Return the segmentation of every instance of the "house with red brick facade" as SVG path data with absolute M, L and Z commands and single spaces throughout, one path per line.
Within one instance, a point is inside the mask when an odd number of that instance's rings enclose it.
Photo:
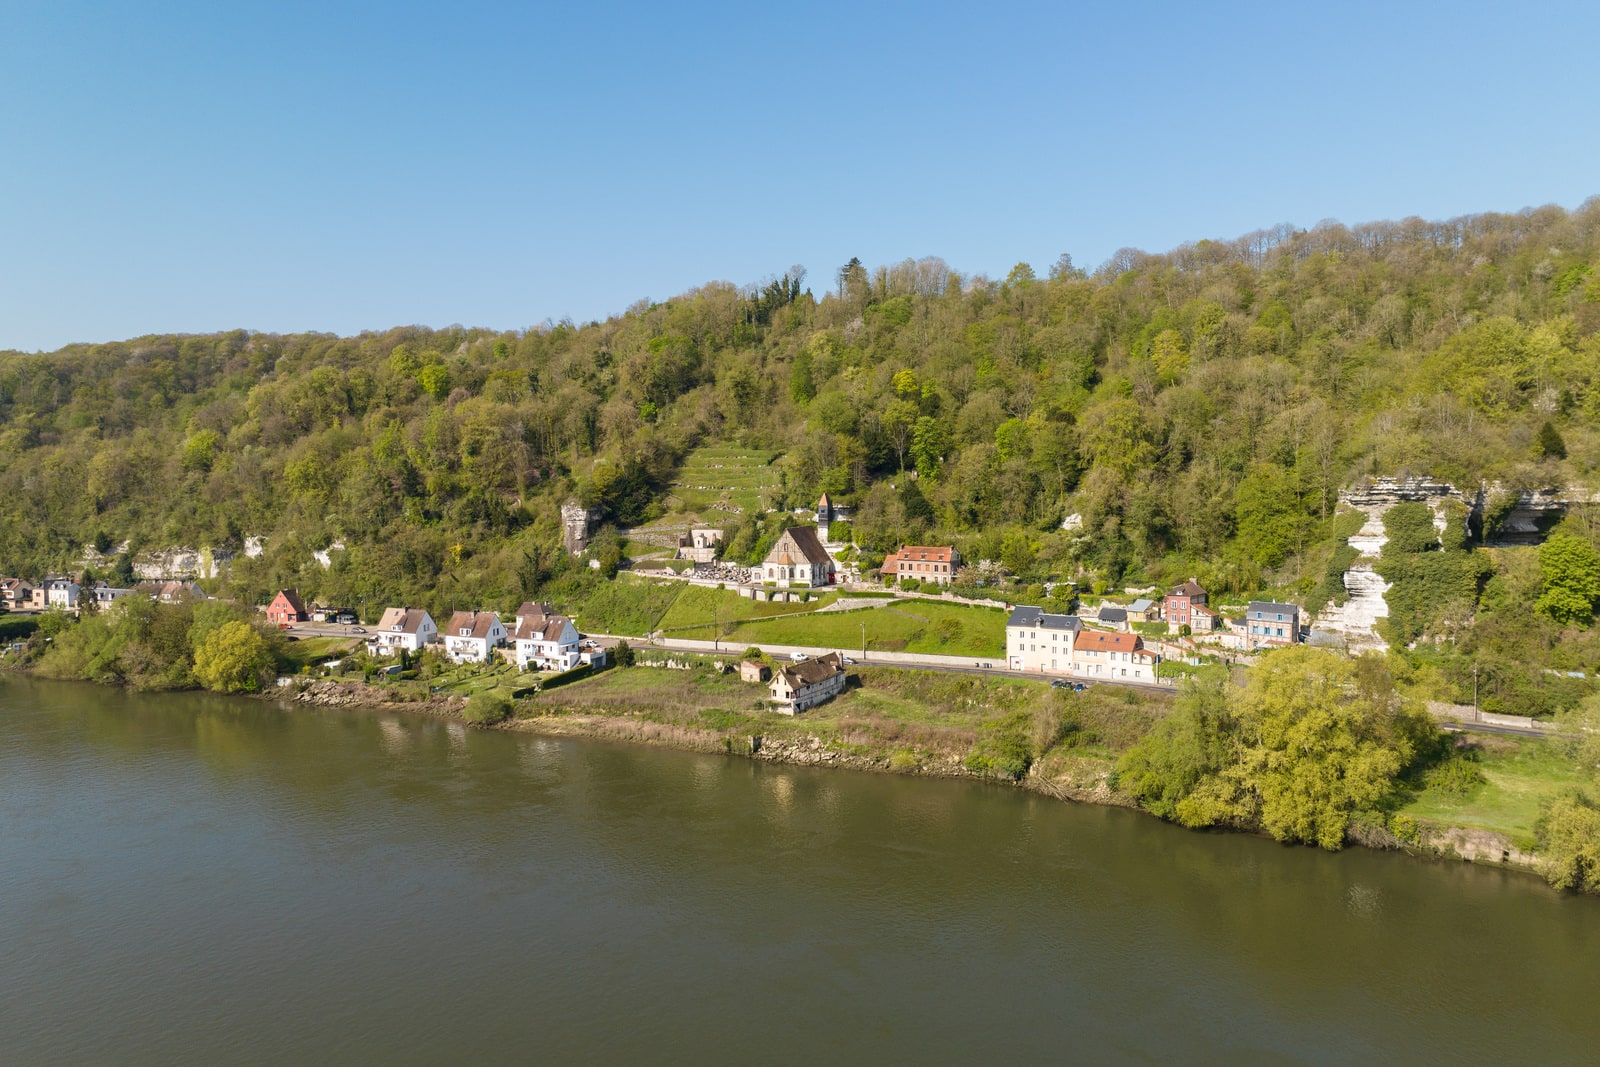
M 267 620 L 276 625 L 285 625 L 308 620 L 308 615 L 304 605 L 295 590 L 285 589 L 279 591 L 266 610 Z
M 961 556 L 953 546 L 902 546 L 898 551 L 887 556 L 879 569 L 885 579 L 911 579 L 949 585 L 961 563 Z
M 1192 578 L 1168 592 L 1164 599 L 1163 608 L 1163 615 L 1171 630 L 1175 632 L 1181 627 L 1187 625 L 1194 627 L 1196 621 L 1193 616 L 1193 606 L 1207 604 L 1208 593 Z

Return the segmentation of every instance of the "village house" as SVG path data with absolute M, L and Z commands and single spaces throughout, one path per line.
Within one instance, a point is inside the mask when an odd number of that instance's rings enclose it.
M 1104 680 L 1156 682 L 1155 667 L 1161 657 L 1144 647 L 1142 638 L 1137 634 L 1086 629 L 1077 616 L 1049 614 L 1035 606 L 1017 606 L 1007 620 L 1006 650 L 1010 670 L 1032 673 L 1050 673 Z
M 98 582 L 89 591 L 97 608 L 103 609 L 128 596 L 135 591 L 131 588 L 123 588 L 111 587 L 108 583 Z
M 0 579 L 0 600 L 8 610 L 24 610 L 29 607 L 33 588 L 27 581 L 19 578 Z
M 961 564 L 960 553 L 952 546 L 902 546 L 898 551 L 887 556 L 880 568 L 880 573 L 887 579 L 914 579 L 920 581 L 949 585 Z
M 1129 627 L 1129 609 L 1120 606 L 1102 603 L 1097 610 L 1096 619 L 1100 625 L 1126 631 Z
M 1138 622 L 1142 623 L 1157 622 L 1161 620 L 1161 604 L 1148 598 L 1138 598 L 1128 605 L 1128 619 L 1130 623 Z
M 68 578 L 52 578 L 45 581 L 46 603 L 48 607 L 72 611 L 77 610 L 79 598 L 82 590 L 78 583 Z
M 512 637 L 515 661 L 519 670 L 537 669 L 563 672 L 576 666 L 581 662 L 580 635 L 570 618 L 555 613 L 549 604 L 539 604 L 528 602 L 519 607 Z
M 291 589 L 281 589 L 266 609 L 266 616 L 269 622 L 275 625 L 284 626 L 299 622 L 307 621 L 308 615 L 304 605 L 296 591 Z
M 1198 635 L 1208 634 L 1223 628 L 1223 617 L 1204 603 L 1192 605 L 1190 609 L 1190 620 L 1191 632 Z
M 137 583 L 133 588 L 134 593 L 162 603 L 174 603 L 207 599 L 204 591 L 197 583 L 190 581 L 167 580 L 169 581 L 149 581 Z
M 1168 593 L 1164 599 L 1163 608 L 1163 615 L 1173 632 L 1186 625 L 1194 627 L 1193 612 L 1194 605 L 1206 605 L 1208 595 L 1205 589 L 1191 578 Z
M 1272 602 L 1251 601 L 1248 606 L 1245 619 L 1247 630 L 1248 647 L 1252 649 L 1283 646 L 1298 642 L 1300 638 L 1299 608 L 1294 605 Z
M 845 688 L 847 675 L 841 656 L 837 652 L 818 657 L 812 657 L 797 663 L 782 666 L 774 673 L 769 691 L 780 713 L 797 714 L 828 700 Z
M 782 588 L 814 588 L 832 584 L 836 579 L 834 562 L 818 538 L 816 526 L 800 526 L 785 529 L 763 562 L 758 579 Z
M 506 644 L 507 632 L 496 613 L 491 611 L 457 611 L 452 616 L 442 635 L 447 656 L 454 662 L 488 662 L 491 650 Z
M 374 655 L 386 657 L 396 655 L 403 651 L 414 654 L 437 637 L 438 631 L 434 621 L 426 610 L 414 608 L 391 607 L 386 609 L 367 643 L 369 651 Z
M 1074 647 L 1071 673 L 1084 677 L 1107 680 L 1153 682 L 1157 680 L 1155 668 L 1161 658 L 1143 647 L 1142 637 L 1135 634 L 1085 630 L 1079 634 Z
M 1075 637 L 1083 630 L 1081 620 L 1077 616 L 1048 614 L 1037 606 L 1018 606 L 1013 610 L 1006 623 L 1006 651 L 1009 669 L 1016 671 L 1068 673 L 1071 667 Z
M 740 673 L 741 681 L 751 683 L 761 683 L 769 680 L 771 673 L 767 665 L 757 660 L 743 660 L 740 665 Z

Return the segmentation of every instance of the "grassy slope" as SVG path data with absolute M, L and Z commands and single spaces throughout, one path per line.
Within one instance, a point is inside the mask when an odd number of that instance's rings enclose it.
M 750 621 L 738 625 L 727 639 L 734 644 L 760 645 L 765 644 L 820 646 L 848 650 L 861 648 L 863 624 L 869 649 L 981 657 L 996 659 L 1004 657 L 1004 612 L 999 609 L 918 600 L 858 611 L 784 616 L 772 619 Z M 713 637 L 710 626 L 701 630 L 684 632 L 675 636 L 709 640 Z
M 652 738 L 689 743 L 703 741 L 707 730 L 738 741 L 755 734 L 773 740 L 816 736 L 845 752 L 882 758 L 897 756 L 913 764 L 935 757 L 963 759 L 988 731 L 1016 724 L 1031 737 L 1045 737 L 1047 768 L 1057 772 L 1072 764 L 1107 771 L 1114 754 L 1130 744 L 1170 707 L 1171 695 L 1097 686 L 1082 694 L 1052 689 L 1037 681 L 941 674 L 885 668 L 861 668 L 851 673 L 856 684 L 835 700 L 793 718 L 766 710 L 767 685 L 741 682 L 736 674 L 721 675 L 707 669 L 680 671 L 643 668 L 616 669 L 523 702 L 519 715 L 586 713 L 626 716 L 653 725 Z M 1036 734 L 1037 723 L 1060 725 Z
M 778 485 L 777 473 L 771 465 L 776 454 L 768 451 L 745 449 L 731 444 L 697 448 L 686 457 L 671 490 L 680 510 L 704 514 L 712 512 L 711 505 L 719 501 L 735 505 L 746 513 L 760 510 Z
M 657 625 L 664 629 L 713 625 L 719 621 L 726 623 L 782 615 L 804 614 L 816 611 L 837 599 L 837 593 L 827 593 L 803 603 L 762 602 L 742 597 L 736 592 L 696 586 L 686 586 Z
M 605 584 L 585 601 L 577 615 L 577 626 L 587 632 L 642 635 L 654 629 L 686 587 L 678 582 L 628 578 L 620 577 L 616 580 Z
M 1551 743 L 1543 739 L 1481 736 L 1475 742 L 1481 757 L 1480 767 L 1487 781 L 1462 797 L 1425 788 L 1400 809 L 1405 814 L 1434 823 L 1500 832 L 1523 844 L 1531 844 L 1540 803 L 1580 783 L 1577 766 Z

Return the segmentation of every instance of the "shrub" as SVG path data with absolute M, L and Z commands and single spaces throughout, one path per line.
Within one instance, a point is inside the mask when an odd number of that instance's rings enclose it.
M 1539 864 L 1541 872 L 1553 887 L 1562 890 L 1600 892 L 1600 807 L 1584 793 L 1572 791 L 1548 803 L 1544 808 L 1535 826 L 1536 839 L 1541 854 Z
M 511 714 L 511 702 L 494 691 L 480 691 L 470 696 L 462 713 L 463 720 L 475 725 L 490 725 L 503 721 Z
M 632 667 L 635 662 L 635 653 L 627 641 L 619 641 L 612 651 L 615 663 L 621 667 Z
M 1436 791 L 1455 796 L 1465 796 L 1488 780 L 1477 764 L 1475 752 L 1467 751 L 1453 755 L 1425 771 L 1422 776 L 1425 787 Z

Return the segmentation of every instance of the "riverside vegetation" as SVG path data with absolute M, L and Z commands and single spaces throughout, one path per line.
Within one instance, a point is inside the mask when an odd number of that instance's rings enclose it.
M 821 491 L 854 509 L 849 531 L 867 568 L 901 541 L 939 540 L 1003 568 L 1006 597 L 1044 600 L 1045 583 L 1068 578 L 1091 590 L 1199 579 L 1220 598 L 1338 599 L 1350 520 L 1335 508 L 1338 489 L 1366 475 L 1423 472 L 1462 485 L 1593 488 L 1600 454 L 1600 200 L 1574 209 L 1266 231 L 1152 254 L 1124 249 L 1091 273 L 1064 256 L 1045 272 L 1020 263 L 1002 280 L 960 275 L 935 258 L 871 269 L 851 259 L 815 294 L 798 268 L 755 286 L 716 283 L 591 324 L 553 323 L 523 331 L 403 328 L 344 339 L 321 334 L 160 336 L 32 354 L 0 352 L 0 564 L 10 573 L 82 569 L 125 585 L 138 552 L 182 544 L 237 553 L 211 591 L 248 606 L 289 585 L 327 603 L 511 608 L 533 597 L 600 619 L 612 599 L 624 633 L 661 621 L 673 594 L 618 592 L 624 528 L 660 520 L 716 522 L 728 561 L 751 563 Z M 1420 537 L 1419 516 L 1398 508 L 1380 570 L 1394 585 L 1390 669 L 1407 695 L 1565 719 L 1585 715 L 1599 658 L 1600 523 L 1577 507 L 1541 548 L 1486 548 L 1508 497 L 1461 539 Z M 55 651 L 28 653 L 43 671 L 131 683 L 247 689 L 311 653 L 206 617 L 88 620 Z M 1202 763 L 1196 793 L 1159 788 L 1176 817 L 1270 818 L 1244 771 Z M 972 621 L 925 616 L 880 640 L 968 652 L 985 637 Z M 559 504 L 573 495 L 600 514 L 595 571 L 560 550 Z M 1590 764 L 1561 747 L 1574 798 L 1546 801 L 1548 831 L 1587 824 Z M 700 622 L 717 636 L 772 641 L 802 622 L 729 615 Z M 1269 719 L 1230 710 L 1230 737 L 1270 767 Z M 1498 788 L 1485 747 L 1478 790 Z M 259 557 L 241 553 L 247 536 L 265 539 Z

